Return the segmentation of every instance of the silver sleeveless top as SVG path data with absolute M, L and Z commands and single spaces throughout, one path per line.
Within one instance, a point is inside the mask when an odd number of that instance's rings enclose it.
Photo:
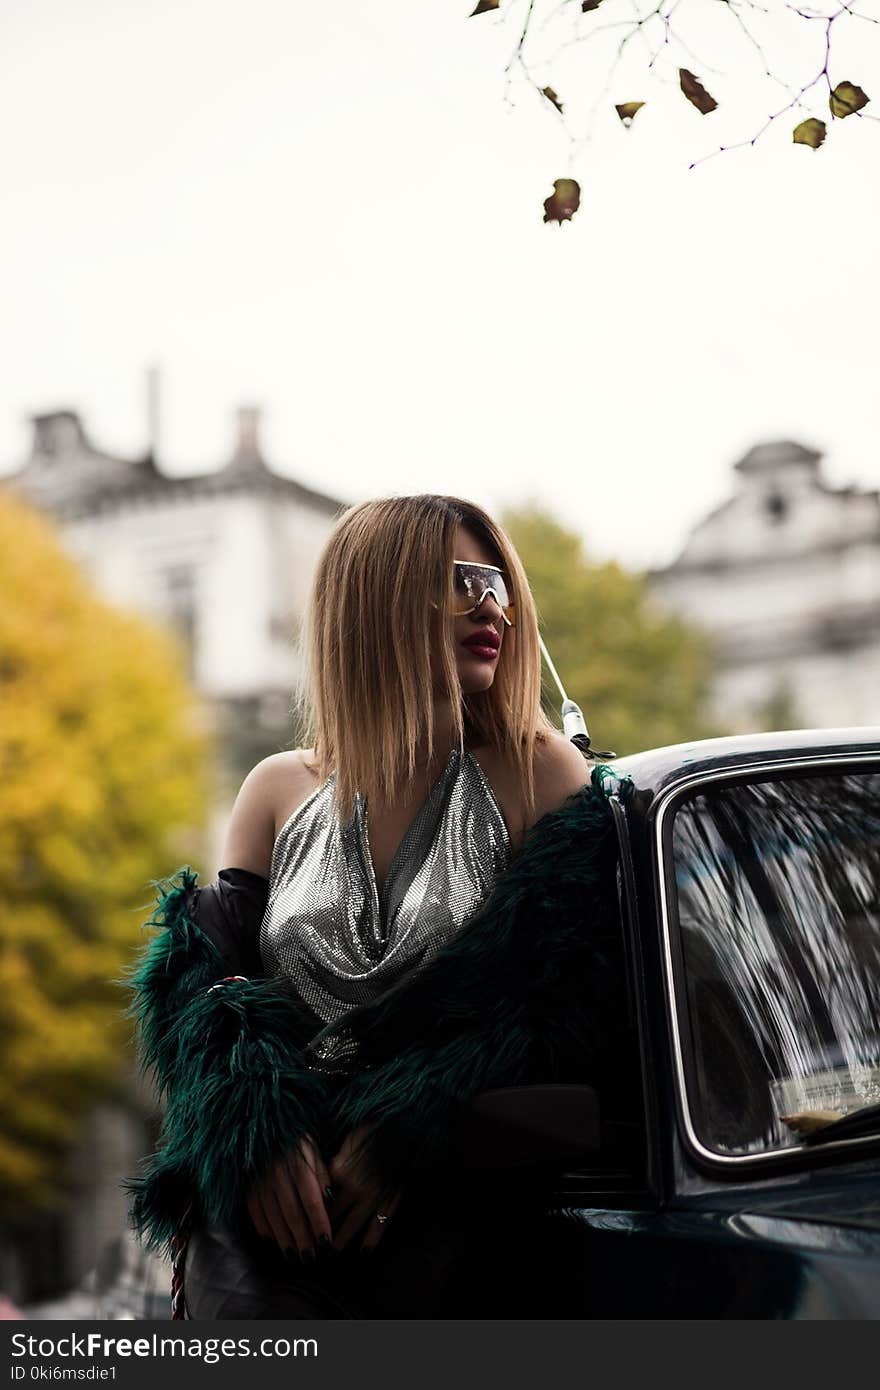
M 286 977 L 316 1017 L 318 1032 L 307 1050 L 317 1067 L 331 1071 L 350 1063 L 354 1050 L 343 1029 L 322 1034 L 324 1026 L 341 1020 L 350 1009 L 378 998 L 407 974 L 425 965 L 454 935 L 483 902 L 511 856 L 511 842 L 499 806 L 473 755 L 454 748 L 444 769 L 404 835 L 379 891 L 368 844 L 368 808 L 361 793 L 356 794 L 352 819 L 342 826 L 335 805 L 335 773 L 294 812 L 278 834 L 272 857 L 267 905 L 260 932 L 260 950 L 266 975 Z

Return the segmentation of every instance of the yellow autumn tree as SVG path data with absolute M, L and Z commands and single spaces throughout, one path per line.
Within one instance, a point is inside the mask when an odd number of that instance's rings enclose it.
M 7 493 L 0 494 L 0 1053 L 0 1218 L 52 1200 L 65 1154 L 86 1107 L 112 1087 L 126 1065 L 131 1027 L 123 1015 L 125 997 L 114 983 L 139 942 L 152 880 L 170 872 L 197 849 L 209 791 L 209 747 L 175 639 L 100 600 L 40 515 Z
M 706 639 L 683 622 L 660 612 L 652 603 L 643 577 L 625 570 L 615 562 L 597 563 L 588 558 L 582 539 L 540 508 L 525 507 L 506 511 L 503 521 L 524 563 L 538 608 L 542 634 L 569 696 L 582 707 L 594 748 L 615 750 L 620 755 L 711 734 L 705 712 L 711 654 Z M 550 710 L 559 710 L 559 695 L 545 678 Z

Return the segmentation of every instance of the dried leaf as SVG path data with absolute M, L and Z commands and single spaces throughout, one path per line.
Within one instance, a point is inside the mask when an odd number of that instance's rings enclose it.
M 625 126 L 629 127 L 636 113 L 643 107 L 645 103 L 640 101 L 617 104 L 615 108 L 620 119 Z
M 602 2 L 602 0 L 582 0 L 581 8 L 584 13 L 597 10 Z
M 707 114 L 716 108 L 718 104 L 715 100 L 705 89 L 697 78 L 688 69 L 679 68 L 681 90 L 688 100 L 703 114 Z
M 548 86 L 542 89 L 542 93 L 554 106 L 561 115 L 563 112 L 563 106 L 556 93 L 553 88 Z
M 830 95 L 829 100 L 830 109 L 834 117 L 842 119 L 848 115 L 858 111 L 864 107 L 870 99 L 860 87 L 846 81 L 837 85 Z
M 824 141 L 826 136 L 826 123 L 818 118 L 808 118 L 795 127 L 793 133 L 793 142 L 807 145 L 814 149 L 818 149 Z
M 544 201 L 544 223 L 555 221 L 560 224 L 565 220 L 570 220 L 579 207 L 580 199 L 580 187 L 576 180 L 565 178 L 554 181 L 554 193 Z
M 500 6 L 500 0 L 478 0 L 476 7 L 469 17 L 473 17 L 482 13 L 493 10 L 497 10 Z

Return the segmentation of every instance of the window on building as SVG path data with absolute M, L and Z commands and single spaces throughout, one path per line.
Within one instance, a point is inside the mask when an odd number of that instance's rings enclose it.
M 289 647 L 294 644 L 300 639 L 302 630 L 302 616 L 291 610 L 283 612 L 277 611 L 270 614 L 268 622 L 270 639 Z
M 196 632 L 196 575 L 194 567 L 190 565 L 175 565 L 167 568 L 163 575 L 165 591 L 164 606 L 168 619 L 181 638 L 188 652 L 191 674 Z

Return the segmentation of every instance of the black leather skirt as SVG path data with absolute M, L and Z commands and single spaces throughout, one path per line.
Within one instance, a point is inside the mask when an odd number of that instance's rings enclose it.
M 185 1266 L 184 1285 L 187 1316 L 193 1320 L 298 1318 L 441 1318 L 474 1317 L 472 1281 L 489 1230 L 484 1195 L 461 1188 L 441 1192 L 427 1187 L 405 1191 L 375 1251 L 362 1256 L 354 1243 L 341 1252 L 325 1251 L 307 1264 L 294 1255 L 285 1257 L 274 1242 L 219 1226 L 195 1225 L 190 1235 Z M 495 1204 L 495 1219 L 503 1219 L 502 1210 Z

